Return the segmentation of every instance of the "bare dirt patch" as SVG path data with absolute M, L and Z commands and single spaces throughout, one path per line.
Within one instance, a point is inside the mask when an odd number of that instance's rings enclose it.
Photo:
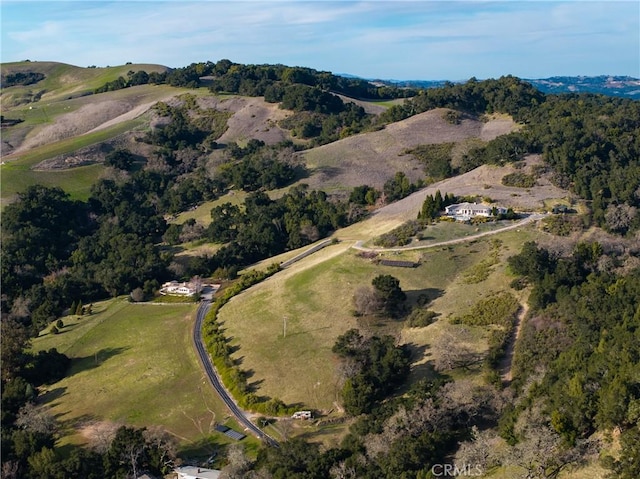
M 290 115 L 291 111 L 279 109 L 278 104 L 267 103 L 263 98 L 251 97 L 205 97 L 198 100 L 199 106 L 203 108 L 211 108 L 222 111 L 233 112 L 233 116 L 227 121 L 228 129 L 219 139 L 218 143 L 240 142 L 252 139 L 261 140 L 268 144 L 274 144 L 290 138 L 288 131 L 279 127 L 276 123 Z

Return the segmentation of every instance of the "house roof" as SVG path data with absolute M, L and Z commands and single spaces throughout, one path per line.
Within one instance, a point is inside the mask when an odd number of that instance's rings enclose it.
M 492 206 L 481 204 L 465 202 L 464 203 L 454 204 L 448 206 L 444 209 L 448 212 L 451 212 L 461 210 L 484 211 L 488 209 L 492 209 Z

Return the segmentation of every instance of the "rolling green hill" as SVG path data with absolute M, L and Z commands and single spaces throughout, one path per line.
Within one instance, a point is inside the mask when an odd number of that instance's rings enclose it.
M 128 71 L 165 72 L 168 68 L 160 65 L 142 64 L 131 64 L 118 66 L 86 68 L 62 63 L 29 61 L 29 62 L 2 63 L 2 74 L 3 78 L 9 75 L 20 72 L 32 72 L 44 74 L 46 78 L 34 84 L 12 86 L 3 88 L 2 97 L 2 106 L 5 113 L 11 112 L 13 108 L 33 101 L 35 97 L 43 101 L 54 101 L 78 97 L 90 94 L 97 88 L 121 76 L 126 77 Z

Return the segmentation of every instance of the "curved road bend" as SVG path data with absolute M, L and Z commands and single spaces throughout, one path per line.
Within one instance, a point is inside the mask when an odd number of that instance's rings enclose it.
M 202 325 L 205 317 L 210 307 L 210 301 L 203 300 L 198 307 L 193 334 L 193 340 L 195 347 L 210 383 L 237 420 L 242 425 L 258 438 L 271 446 L 278 447 L 279 443 L 273 438 L 262 431 L 248 419 L 244 412 L 235 402 L 226 390 L 223 385 L 204 346 L 202 339 Z

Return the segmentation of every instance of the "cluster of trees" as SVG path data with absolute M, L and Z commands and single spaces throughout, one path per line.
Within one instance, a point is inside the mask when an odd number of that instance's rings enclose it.
M 371 206 L 375 205 L 378 199 L 381 195 L 381 192 L 372 187 L 368 185 L 355 186 L 350 194 L 349 199 L 350 203 L 362 206 Z
M 346 412 L 354 416 L 371 412 L 377 402 L 382 400 L 399 385 L 403 382 L 409 372 L 410 358 L 410 352 L 405 345 L 396 346 L 393 337 L 389 336 L 379 337 L 375 336 L 365 337 L 356 329 L 352 329 L 337 338 L 332 350 L 342 361 L 342 370 L 345 380 L 342 390 L 343 405 Z
M 19 72 L 4 74 L 0 75 L 0 88 L 7 88 L 13 86 L 22 85 L 24 86 L 33 84 L 45 79 L 45 75 L 43 73 L 30 71 L 22 71 L 24 72 Z
M 433 381 L 419 381 L 401 396 L 376 404 L 369 414 L 360 416 L 350 428 L 349 433 L 338 447 L 321 448 L 318 443 L 309 443 L 299 438 L 290 439 L 277 448 L 262 448 L 255 462 L 244 458 L 242 473 L 231 477 L 303 477 L 313 479 L 340 478 L 395 478 L 430 477 L 441 472 L 437 467 L 432 471 L 433 465 L 451 462 L 450 454 L 454 452 L 458 442 L 471 436 L 472 432 L 470 424 L 495 419 L 495 391 L 489 388 L 476 386 L 470 383 L 450 383 L 443 377 L 438 375 Z M 352 344 L 343 344 L 346 354 L 351 354 Z M 358 333 L 348 332 L 350 336 L 359 342 Z M 234 460 L 234 471 L 240 461 Z
M 414 96 L 402 105 L 394 105 L 382 114 L 384 120 L 390 122 L 402 120 L 416 114 L 436 108 L 446 108 L 476 114 L 499 112 L 511 114 L 517 121 L 526 121 L 529 110 L 544 102 L 545 95 L 528 83 L 516 77 L 510 75 L 495 79 L 490 79 L 482 81 L 472 78 L 464 83 L 448 83 L 442 87 L 421 90 Z
M 176 443 L 174 437 L 160 429 L 140 429 L 123 426 L 114 431 L 108 431 L 100 443 L 93 444 L 91 448 L 73 448 L 68 455 L 62 455 L 54 449 L 56 421 L 45 411 L 40 410 L 29 404 L 22 409 L 18 421 L 21 428 L 12 433 L 13 449 L 6 451 L 3 444 L 3 462 L 2 467 L 3 477 L 8 479 L 29 478 L 68 479 L 91 479 L 137 477 L 147 474 L 159 477 L 172 471 L 176 457 Z
M 421 209 L 418 215 L 418 220 L 425 220 L 430 221 L 439 217 L 441 212 L 444 211 L 445 207 L 454 204 L 458 201 L 458 198 L 452 194 L 448 193 L 443 197 L 441 192 L 438 189 L 435 194 L 426 196 Z
M 246 191 L 255 191 L 262 188 L 269 190 L 280 188 L 290 183 L 304 172 L 304 166 L 294 164 L 292 145 L 285 143 L 268 148 L 263 141 L 253 139 L 243 148 L 231 143 L 228 148 L 230 160 L 221 167 L 218 178 L 225 186 Z
M 622 432 L 622 458 L 637 457 L 638 451 L 637 432 L 640 425 L 640 392 L 637 381 L 637 363 L 640 353 L 637 332 L 640 327 L 638 308 L 640 301 L 640 269 L 615 265 L 621 260 L 597 243 L 578 244 L 570 256 L 559 257 L 533 243 L 527 243 L 520 254 L 509 260 L 511 270 L 527 279 L 532 287 L 529 302 L 534 312 L 522 331 L 521 345 L 516 356 L 518 386 L 522 387 L 533 378 L 537 378 L 538 386 L 530 391 L 522 390 L 530 403 L 536 399 L 542 401 L 549 425 L 569 445 L 579 444 L 596 431 L 618 427 Z M 608 465 L 616 471 L 617 477 L 637 477 L 640 471 L 638 462 L 608 458 Z M 524 405 L 503 422 L 502 436 L 512 439 L 514 418 L 524 410 Z
M 280 121 L 279 125 L 283 128 L 291 130 L 293 136 L 309 140 L 305 146 L 312 147 L 321 145 L 364 131 L 371 123 L 371 117 L 365 113 L 364 109 L 352 103 L 344 103 L 342 108 L 336 113 L 320 113 L 316 111 L 300 111 Z M 327 94 L 339 100 L 335 95 Z
M 95 94 L 122 89 L 138 85 L 151 84 L 166 84 L 178 87 L 196 88 L 201 85 L 200 72 L 206 75 L 206 69 L 201 62 L 200 64 L 193 64 L 188 67 L 168 70 L 164 72 L 148 72 L 140 70 L 135 72 L 131 70 L 127 72 L 127 78 L 121 76 L 114 80 L 107 82 L 94 90 Z
M 506 186 L 514 187 L 527 188 L 532 188 L 536 183 L 536 179 L 533 175 L 529 175 L 521 172 L 516 172 L 505 175 L 502 179 L 501 183 Z
M 210 272 L 220 267 L 242 266 L 313 242 L 340 227 L 346 226 L 350 221 L 347 213 L 348 203 L 333 201 L 322 191 L 308 191 L 306 184 L 292 188 L 287 194 L 276 200 L 271 200 L 267 194 L 261 191 L 250 194 L 245 200 L 244 209 L 228 203 L 215 207 L 211 212 L 213 220 L 205 235 L 212 241 L 226 243 L 209 261 Z
M 430 183 L 442 180 L 452 176 L 454 169 L 451 164 L 451 156 L 455 143 L 441 143 L 435 144 L 420 145 L 412 149 L 407 149 L 404 153 L 412 155 L 423 164 L 425 173 L 427 178 L 426 181 Z
M 303 67 L 290 67 L 282 65 L 245 65 L 233 63 L 228 60 L 221 60 L 213 66 L 210 74 L 214 77 L 211 89 L 217 92 L 237 93 L 252 96 L 262 96 L 277 99 L 284 86 L 297 84 L 312 87 L 316 87 L 324 91 L 340 93 L 352 97 L 364 99 L 387 99 L 409 97 L 415 94 L 416 90 L 408 89 L 402 89 L 384 86 L 378 87 L 365 80 L 338 76 L 325 72 Z
M 384 199 L 388 202 L 396 201 L 405 197 L 416 191 L 424 185 L 421 181 L 416 184 L 412 183 L 406 175 L 402 172 L 396 172 L 393 178 L 388 179 L 383 186 Z
M 358 316 L 379 315 L 383 314 L 388 316 L 395 317 L 401 314 L 404 310 L 404 302 L 406 299 L 406 294 L 402 290 L 398 279 L 390 275 L 378 275 L 372 281 L 372 287 L 361 287 L 357 289 L 354 295 L 354 313 Z

